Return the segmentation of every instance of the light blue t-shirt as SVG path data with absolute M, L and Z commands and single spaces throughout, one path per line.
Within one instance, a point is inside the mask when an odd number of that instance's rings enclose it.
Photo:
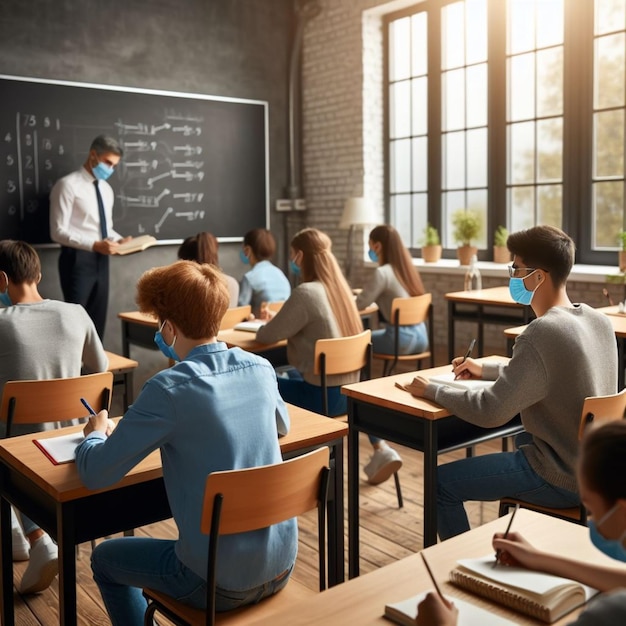
M 259 262 L 243 276 L 240 284 L 239 299 L 239 306 L 250 304 L 252 308 L 252 313 L 258 316 L 262 302 L 272 302 L 283 301 L 287 299 L 291 292 L 291 286 L 285 274 L 268 260 L 264 260 Z
M 206 476 L 211 472 L 273 464 L 281 461 L 278 435 L 289 431 L 289 418 L 286 407 L 279 394 L 274 369 L 267 360 L 237 348 L 228 349 L 224 343 L 219 342 L 195 347 L 183 361 L 158 373 L 145 384 L 139 396 L 108 439 L 101 433 L 91 432 L 76 450 L 76 461 L 79 475 L 89 489 L 98 489 L 112 485 L 155 449 L 160 449 L 166 490 L 173 517 L 179 532 L 175 553 L 185 565 L 202 577 L 206 577 L 208 538 L 199 531 Z M 297 522 L 293 519 L 262 530 L 220 537 L 216 584 L 222 589 L 240 591 L 253 588 L 273 579 L 294 564 L 297 550 Z

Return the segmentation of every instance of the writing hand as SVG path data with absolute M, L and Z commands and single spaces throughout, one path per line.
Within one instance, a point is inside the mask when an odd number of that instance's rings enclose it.
M 429 592 L 425 597 L 418 605 L 418 611 L 416 619 L 416 626 L 456 626 L 458 619 L 458 610 L 453 603 L 441 598 L 437 593 Z
M 260 320 L 268 321 L 272 319 L 276 314 L 276 312 L 271 310 L 267 302 L 262 302 L 260 309 L 259 316 Z
M 482 378 L 482 364 L 471 358 L 457 357 L 452 360 L 453 373 L 456 379 Z
M 108 418 L 108 410 L 102 410 L 95 415 L 90 417 L 88 422 L 85 425 L 83 431 L 84 436 L 86 436 L 92 432 L 96 431 L 101 432 L 107 436 L 109 436 L 115 427 L 115 423 Z
M 518 532 L 509 532 L 508 536 L 504 539 L 504 533 L 496 533 L 493 538 L 492 543 L 493 547 L 498 553 L 498 562 L 504 565 L 526 567 L 530 569 L 537 569 L 537 559 L 540 553 L 526 540 Z

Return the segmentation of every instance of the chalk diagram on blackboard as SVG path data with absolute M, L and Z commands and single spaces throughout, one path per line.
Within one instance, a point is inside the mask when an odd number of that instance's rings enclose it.
M 209 230 L 224 241 L 239 240 L 248 229 L 269 226 L 267 102 L 255 101 L 71 83 L 0 76 L 0 173 L 0 214 L 0 237 L 22 238 L 33 243 L 49 243 L 49 191 L 59 178 L 77 169 L 85 162 L 91 142 L 99 133 L 116 137 L 124 149 L 124 156 L 109 182 L 115 191 L 114 222 L 116 231 L 124 235 L 152 234 L 162 241 L 178 240 L 202 230 Z

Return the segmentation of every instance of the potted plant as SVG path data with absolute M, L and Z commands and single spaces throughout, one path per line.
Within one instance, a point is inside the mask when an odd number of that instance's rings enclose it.
M 440 243 L 440 237 L 436 228 L 429 223 L 428 223 L 424 231 L 424 235 L 422 247 L 422 257 L 425 262 L 430 263 L 439 261 L 442 255 L 442 247 Z
M 493 261 L 496 263 L 508 264 L 511 259 L 510 253 L 506 245 L 509 233 L 505 226 L 499 225 L 494 232 L 493 251 Z
M 621 231 L 618 236 L 621 243 L 621 249 L 618 254 L 619 268 L 621 272 L 626 272 L 626 231 Z
M 476 246 L 471 246 L 472 242 L 479 234 L 481 227 L 481 221 L 478 212 L 463 209 L 459 209 L 452 215 L 453 235 L 454 239 L 458 242 L 457 255 L 461 265 L 469 265 L 473 255 L 477 255 L 478 250 Z

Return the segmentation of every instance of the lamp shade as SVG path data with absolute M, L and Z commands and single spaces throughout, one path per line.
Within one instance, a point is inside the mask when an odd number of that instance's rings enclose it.
M 339 225 L 339 229 L 347 229 L 354 225 L 361 225 L 374 224 L 378 221 L 370 204 L 362 197 L 355 197 L 353 198 L 348 198 L 345 203 L 343 213 Z

